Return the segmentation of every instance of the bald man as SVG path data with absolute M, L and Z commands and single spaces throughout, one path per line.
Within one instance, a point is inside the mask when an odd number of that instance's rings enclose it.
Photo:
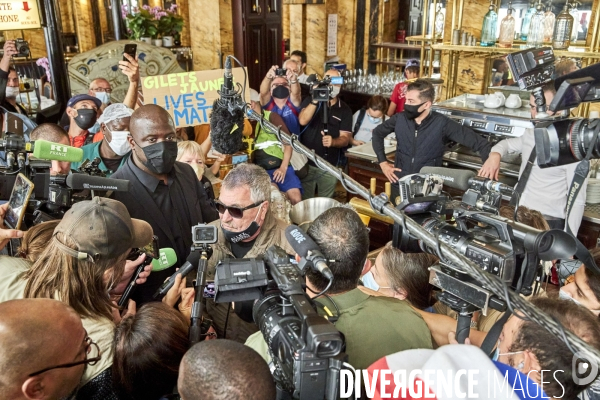
M 335 166 L 339 165 L 343 154 L 341 149 L 348 146 L 352 137 L 352 112 L 349 106 L 338 98 L 341 85 L 330 85 L 330 102 L 315 102 L 311 97 L 307 97 L 302 103 L 299 119 L 299 124 L 305 127 L 300 139 L 302 143 L 309 148 L 315 150 L 316 154 L 322 157 Z M 318 197 L 333 197 L 337 179 L 333 176 L 319 169 L 313 162 L 309 160 L 309 173 L 301 180 L 304 191 L 302 199 L 314 198 L 318 191 Z M 323 107 L 329 107 L 328 113 L 327 134 L 323 131 Z M 340 71 L 332 69 L 326 72 L 325 77 L 340 77 Z
M 267 364 L 258 353 L 249 347 L 231 340 L 221 339 L 201 342 L 193 346 L 185 355 L 180 365 L 178 381 L 178 392 L 183 400 L 228 400 L 233 399 L 256 400 L 274 400 L 276 391 L 274 382 Z
M 89 344 L 87 334 L 77 313 L 65 303 L 50 299 L 22 299 L 0 303 L 0 398 L 13 400 L 28 399 L 50 400 L 66 398 L 78 388 L 88 357 L 97 355 L 95 349 L 88 354 L 88 350 L 94 346 Z M 69 367 L 60 367 L 72 363 L 77 364 Z
M 50 123 L 46 123 L 38 126 L 31 132 L 31 141 L 40 140 L 44 140 L 68 146 L 70 145 L 69 137 L 66 131 L 56 124 Z M 69 174 L 71 167 L 71 163 L 68 162 L 52 160 L 50 172 L 51 175 L 64 175 Z
M 131 155 L 119 169 L 113 174 L 112 178 L 130 180 L 132 189 L 128 192 L 116 192 L 113 197 L 125 204 L 132 218 L 142 219 L 150 223 L 159 240 L 160 248 L 173 248 L 177 255 L 177 264 L 163 271 L 152 273 L 145 284 L 137 288 L 134 298 L 138 305 L 152 300 L 152 295 L 167 277 L 174 273 L 176 268 L 184 263 L 189 254 L 192 243 L 191 227 L 200 223 L 207 223 L 218 219 L 218 214 L 213 204 L 209 202 L 205 189 L 197 178 L 194 171 L 188 164 L 176 162 L 177 148 L 174 123 L 167 111 L 156 105 L 146 105 L 137 109 L 131 116 L 129 125 L 130 133 L 128 139 L 131 149 Z

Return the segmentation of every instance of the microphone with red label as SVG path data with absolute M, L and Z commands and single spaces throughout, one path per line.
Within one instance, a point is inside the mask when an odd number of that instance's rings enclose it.
M 333 275 L 327 264 L 327 259 L 323 254 L 316 243 L 300 228 L 295 225 L 291 225 L 286 228 L 285 235 L 288 242 L 297 254 L 303 259 L 299 266 L 304 271 L 307 265 L 312 269 L 319 272 L 329 280 L 333 280 Z

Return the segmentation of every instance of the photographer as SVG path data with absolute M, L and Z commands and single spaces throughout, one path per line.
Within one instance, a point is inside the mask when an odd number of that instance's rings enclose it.
M 1 60 L 0 61 L 0 105 L 8 111 L 26 116 L 27 112 L 16 100 L 20 93 L 20 89 L 19 76 L 17 72 L 10 64 L 13 56 L 18 54 L 14 40 L 7 40 L 4 44 L 3 48 L 4 52 Z
M 349 106 L 338 97 L 341 85 L 329 85 L 330 94 L 328 102 L 318 102 L 309 96 L 303 101 L 299 118 L 300 125 L 305 126 L 300 138 L 302 144 L 314 150 L 316 154 L 335 166 L 339 165 L 341 158 L 341 150 L 349 145 L 352 138 L 352 112 Z M 319 197 L 333 197 L 337 180 L 333 175 L 319 169 L 313 162 L 309 161 L 309 170 L 307 176 L 300 181 L 304 190 L 302 198 L 307 199 L 314 197 L 318 190 Z M 327 136 L 324 132 L 323 107 L 328 107 Z M 340 77 L 340 71 L 332 69 L 326 72 L 325 77 Z
M 281 116 L 290 132 L 296 134 L 300 134 L 300 126 L 298 120 L 301 102 L 301 89 L 295 72 L 291 68 L 281 69 L 276 65 L 273 65 L 261 83 L 260 88 L 260 102 L 264 110 L 275 112 Z
M 487 160 L 479 171 L 479 176 L 498 180 L 501 158 L 509 154 L 521 154 L 521 164 L 519 174 L 519 187 L 524 176 L 528 176 L 525 180 L 525 185 L 520 194 L 519 204 L 542 213 L 546 219 L 550 227 L 556 229 L 564 229 L 568 191 L 575 175 L 575 171 L 579 163 L 574 163 L 548 168 L 540 168 L 537 164 L 535 153 L 535 143 L 534 130 L 529 127 L 521 137 L 502 140 L 493 147 Z M 572 232 L 576 237 L 584 212 L 588 179 L 583 184 L 570 212 L 568 224 Z M 550 104 L 556 93 L 552 82 L 543 87 L 546 103 Z M 531 112 L 533 120 L 537 117 L 537 112 L 533 95 L 531 95 Z M 547 111 L 550 116 L 554 113 Z
M 397 182 L 399 178 L 411 174 L 418 173 L 423 166 L 441 166 L 447 141 L 454 141 L 479 152 L 482 160 L 486 161 L 491 147 L 488 141 L 469 128 L 460 125 L 446 116 L 431 110 L 435 97 L 435 90 L 431 83 L 422 79 L 418 79 L 407 86 L 406 100 L 403 112 L 394 115 L 388 120 L 374 129 L 372 143 L 383 173 L 393 183 Z M 384 138 L 392 132 L 396 134 L 397 146 L 394 165 L 387 160 L 384 147 Z M 396 184 L 392 187 L 397 190 Z
M 285 233 L 286 223 L 274 216 L 270 208 L 271 184 L 269 175 L 263 168 L 252 164 L 241 164 L 228 173 L 221 185 L 220 194 L 217 204 L 220 219 L 210 224 L 218 227 L 218 241 L 213 247 L 214 252 L 208 263 L 207 280 L 213 280 L 215 275 L 215 267 L 219 260 L 230 258 L 250 258 L 262 256 L 270 246 L 275 245 L 282 247 L 288 254 L 293 254 L 293 250 L 286 240 Z M 243 342 L 258 329 L 255 324 L 245 322 L 229 309 L 227 304 L 221 303 L 216 303 L 212 300 L 207 299 L 206 310 L 212 320 L 219 337 L 224 337 L 238 341 Z
M 369 245 L 368 231 L 356 212 L 345 207 L 335 207 L 326 211 L 314 220 L 307 233 L 319 247 L 327 259 L 332 260 L 328 264 L 334 278 L 328 299 L 320 298 L 316 300 L 322 313 L 325 307 L 333 312 L 338 309 L 340 314 L 329 316 L 329 319 L 336 318 L 335 327 L 345 335 L 346 349 L 350 364 L 356 369 L 364 369 L 383 356 L 402 350 L 417 348 L 432 348 L 431 335 L 425 323 L 411 307 L 408 302 L 365 294 L 358 287 L 360 276 L 371 268 L 371 264 L 367 257 Z M 329 281 L 319 273 L 309 269 L 306 274 L 306 282 L 309 295 L 313 296 L 326 288 Z M 249 338 L 246 344 L 256 350 L 269 362 L 267 346 L 260 331 Z M 376 327 L 377 334 L 368 333 L 371 327 Z

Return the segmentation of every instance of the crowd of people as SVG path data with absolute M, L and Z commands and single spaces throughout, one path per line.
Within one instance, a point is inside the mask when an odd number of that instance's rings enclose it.
M 39 223 L 24 232 L 0 227 L 0 248 L 13 238 L 22 241 L 14 255 L 0 257 L 0 399 L 173 399 L 175 392 L 182 400 L 239 399 L 273 400 L 278 389 L 272 374 L 275 354 L 253 320 L 246 304 L 217 303 L 209 295 L 202 298 L 203 319 L 210 324 L 205 340 L 190 347 L 189 331 L 191 314 L 198 306 L 192 276 L 176 275 L 174 284 L 161 301 L 154 292 L 189 259 L 193 246 L 192 227 L 203 222 L 215 227 L 218 235 L 206 267 L 206 281 L 213 282 L 221 260 L 262 257 L 270 246 L 278 246 L 298 262 L 302 260 L 285 237 L 288 223 L 275 216 L 270 197 L 275 186 L 294 204 L 314 196 L 333 197 L 338 180 L 310 161 L 297 160 L 291 146 L 281 146 L 274 134 L 256 124 L 254 162 L 239 164 L 224 176 L 217 192 L 212 184 L 219 175 L 219 164 L 207 165 L 211 139 L 202 144 L 182 138 L 168 112 L 156 104 L 139 105 L 137 95 L 139 75 L 137 60 L 128 56 L 118 66 L 131 82 L 124 103 L 113 102 L 110 83 L 103 78 L 92 81 L 88 92 L 74 95 L 69 101 L 62 123 L 33 125 L 28 137 L 83 148 L 84 159 L 100 159 L 99 168 L 112 178 L 129 180 L 131 190 L 72 204 L 61 219 Z M 457 313 L 439 302 L 428 270 L 440 261 L 432 254 L 403 252 L 388 243 L 374 259 L 369 258 L 369 230 L 353 208 L 344 205 L 324 211 L 309 226 L 306 233 L 320 248 L 334 277 L 332 282 L 313 269 L 306 269 L 306 292 L 318 310 L 343 334 L 348 364 L 362 371 L 394 354 L 408 358 L 417 353 L 431 359 L 462 350 L 499 371 L 509 370 L 550 398 L 600 399 L 600 381 L 582 384 L 575 377 L 572 351 L 568 344 L 516 310 L 510 318 L 499 312 L 474 313 L 467 345 L 456 342 Z M 344 150 L 371 142 L 383 174 L 393 183 L 428 166 L 440 166 L 447 141 L 457 142 L 478 151 L 484 163 L 479 175 L 497 179 L 501 160 L 507 153 L 522 152 L 522 174 L 533 147 L 533 132 L 492 145 L 478 134 L 432 110 L 435 94 L 431 83 L 418 77 L 418 65 L 408 65 L 405 71 L 407 81 L 398 84 L 390 101 L 377 94 L 356 114 L 339 98 L 340 84 L 330 85 L 330 97 L 323 102 L 305 95 L 307 55 L 295 50 L 283 65 L 270 68 L 257 91 L 252 91 L 251 107 L 285 132 L 299 135 L 300 142 L 335 166 L 344 167 Z M 582 264 L 558 293 L 542 290 L 528 300 L 594 349 L 600 350 L 600 276 Z M 533 166 L 516 212 L 519 221 L 536 229 L 564 228 L 566 222 L 575 233 L 581 221 L 585 189 L 565 222 L 566 195 L 574 167 L 543 169 Z M 8 62 L 15 53 L 13 42 L 7 40 L 0 68 L 0 102 L 5 112 L 25 114 L 11 101 L 15 83 Z M 157 237 L 161 248 L 172 248 L 177 258 L 170 266 L 156 271 L 138 251 Z M 50 173 L 64 176 L 81 164 L 51 161 Z M 397 143 L 394 163 L 388 162 L 384 140 L 393 136 Z M 117 303 L 133 279 L 137 287 L 127 304 L 119 309 Z M 495 334 L 499 335 L 489 355 L 479 348 Z M 540 370 L 556 371 L 554 382 L 548 384 Z M 321 117 L 324 106 L 328 109 L 327 131 Z M 324 77 L 340 77 L 340 71 L 331 68 Z M 509 217 L 516 213 L 512 206 L 499 211 Z M 600 250 L 593 250 L 594 261 L 600 266 Z M 492 328 L 498 320 L 505 323 L 496 334 Z M 7 204 L 0 206 L 0 221 L 4 220 Z M 554 94 L 549 87 L 544 90 L 548 103 Z M 142 264 L 147 264 L 138 275 L 133 276 Z

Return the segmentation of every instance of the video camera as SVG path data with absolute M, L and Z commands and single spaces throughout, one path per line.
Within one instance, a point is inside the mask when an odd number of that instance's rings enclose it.
M 498 182 L 475 176 L 473 171 L 428 167 L 424 167 L 421 172 L 410 177 L 411 181 L 431 181 L 438 185 L 442 182 L 454 188 L 465 191 L 461 201 L 454 201 L 442 193 L 425 193 L 419 190 L 406 192 L 406 198 L 396 207 L 408 214 L 436 238 L 467 257 L 486 271 L 497 276 L 514 290 L 525 295 L 531 295 L 536 278 L 542 273 L 540 262 L 563 258 L 570 258 L 576 251 L 575 239 L 569 234 L 560 230 L 541 231 L 512 220 L 497 215 L 502 193 L 510 193 L 512 188 Z M 505 301 L 493 296 L 492 292 L 481 286 L 467 274 L 459 265 L 455 265 L 441 257 L 439 249 L 427 246 L 411 237 L 397 224 L 394 228 L 394 245 L 404 251 L 423 251 L 440 256 L 440 264 L 431 267 L 431 283 L 444 291 L 444 298 L 439 299 L 456 310 L 461 301 L 472 306 L 473 310 L 481 309 L 485 315 L 490 307 L 503 312 L 506 307 Z
M 253 307 L 252 315 L 267 342 L 275 368 L 273 373 L 277 386 L 279 398 L 308 399 L 337 399 L 340 373 L 345 357 L 343 336 L 332 323 L 317 313 L 315 304 L 304 291 L 304 273 L 298 266 L 291 263 L 288 255 L 279 246 L 270 246 L 263 258 L 251 259 L 230 259 L 222 260 L 216 265 L 215 285 L 216 291 L 215 302 L 238 302 L 250 300 L 257 300 Z
M 343 77 L 335 77 L 325 76 L 323 79 L 319 80 L 318 75 L 314 74 L 310 74 L 306 82 L 310 87 L 310 92 L 313 101 L 320 102 L 328 102 L 330 99 L 330 95 L 332 91 L 332 85 L 343 84 Z

